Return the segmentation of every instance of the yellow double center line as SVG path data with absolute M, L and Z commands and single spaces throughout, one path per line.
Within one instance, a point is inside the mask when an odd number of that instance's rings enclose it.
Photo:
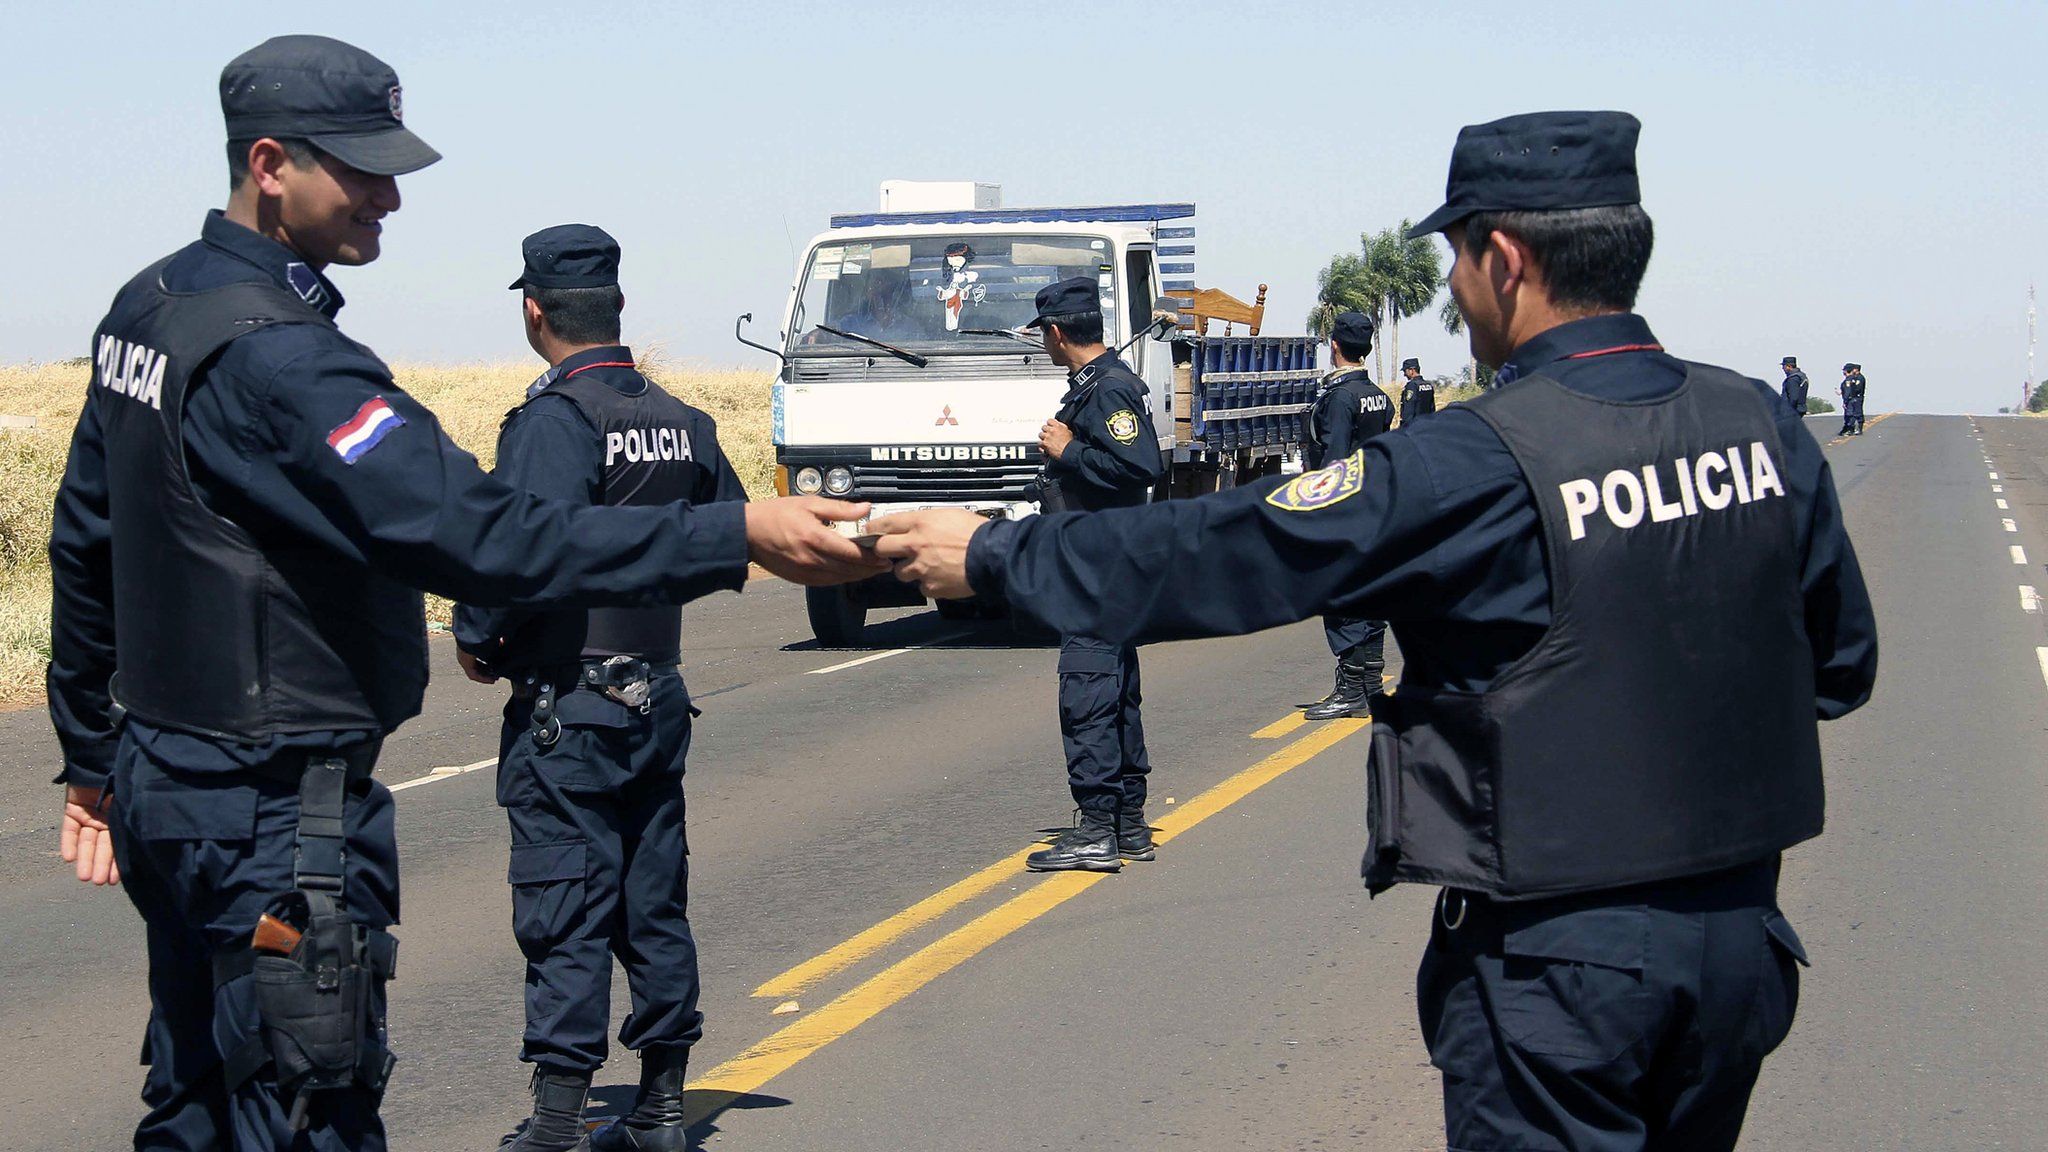
M 995 943 L 1109 877 L 1107 873 L 1057 873 L 947 934 L 715 1068 L 691 1085 L 690 1122 L 719 1111 L 735 1097 L 753 1092 L 784 1071 Z M 758 987 L 755 997 L 793 996 L 858 963 L 912 931 L 1024 872 L 1027 850 L 1006 857 Z M 1367 726 L 1367 719 L 1329 721 L 1160 818 L 1154 823 L 1155 839 L 1162 845 Z M 1275 739 L 1302 726 L 1299 712 L 1253 734 Z

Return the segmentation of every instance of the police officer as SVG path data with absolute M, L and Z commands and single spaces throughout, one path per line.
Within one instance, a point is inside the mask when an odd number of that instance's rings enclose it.
M 1433 383 L 1422 376 L 1418 358 L 1409 358 L 1404 360 L 1401 367 L 1405 378 L 1399 409 L 1400 424 L 1404 426 L 1421 415 L 1432 413 L 1437 409 Z
M 694 710 L 679 672 L 680 612 L 672 607 L 547 611 L 461 607 L 454 626 L 464 668 L 473 680 L 514 682 L 501 731 L 498 794 L 511 823 L 515 935 L 527 959 L 525 1061 L 537 1065 L 536 1111 L 506 1147 L 532 1152 L 579 1148 L 680 1149 L 687 1145 L 682 1095 L 689 1048 L 702 1034 L 696 949 L 687 914 L 683 776 Z M 572 505 L 647 506 L 682 500 L 700 506 L 747 499 L 741 483 L 719 448 L 714 421 L 636 371 L 631 350 L 620 344 L 619 246 L 600 228 L 570 223 L 536 232 L 523 243 L 522 306 L 527 340 L 550 369 L 500 429 L 495 475 L 521 489 Z M 605 1060 L 613 954 L 625 967 L 635 1009 L 621 1030 L 621 1043 L 641 1056 L 641 1090 L 632 1110 L 585 1142 L 583 1104 L 592 1076 Z M 574 849 L 582 868 L 564 866 L 564 853 Z
M 1339 314 L 1333 323 L 1330 342 L 1331 369 L 1322 379 L 1309 412 L 1306 466 L 1318 470 L 1347 458 L 1367 441 L 1392 427 L 1393 406 L 1387 394 L 1370 379 L 1363 358 L 1370 353 L 1377 326 L 1369 315 L 1353 311 Z M 1319 721 L 1367 714 L 1369 693 L 1378 689 L 1383 678 L 1385 621 L 1326 614 L 1323 623 L 1330 648 L 1337 661 L 1333 692 L 1304 711 L 1305 719 Z
M 841 578 L 875 566 L 824 525 L 831 504 L 593 509 L 546 501 L 484 476 L 373 354 L 334 327 L 342 296 L 323 270 L 376 260 L 385 221 L 400 205 L 395 179 L 440 157 L 404 125 L 398 76 L 368 52 L 325 37 L 282 36 L 235 58 L 220 75 L 232 192 L 194 241 L 124 285 L 94 337 L 92 375 L 54 510 L 50 713 L 63 749 L 61 851 L 88 883 L 122 882 L 147 926 L 150 1004 L 139 1148 L 383 1149 L 378 1104 L 392 1064 L 383 1019 L 399 903 L 392 797 L 369 773 L 384 736 L 419 710 L 427 672 L 421 587 L 483 603 L 672 604 L 745 582 L 748 557 L 809 580 Z
M 1775 902 L 1780 851 L 1821 831 L 1822 793 L 1817 722 L 1866 702 L 1876 670 L 1875 623 L 1823 453 L 1769 385 L 1669 355 L 1632 307 L 1651 250 L 1652 224 L 1639 205 L 1635 118 L 1615 112 L 1528 114 L 1462 130 L 1452 158 L 1447 202 L 1412 233 L 1445 232 L 1456 257 L 1449 277 L 1477 358 L 1500 369 L 1498 390 L 1366 444 L 1341 470 L 1139 509 L 982 525 L 941 510 L 881 519 L 879 551 L 934 594 L 999 596 L 1028 617 L 1122 641 L 1248 632 L 1336 609 L 1387 616 L 1411 658 L 1397 693 L 1374 699 L 1365 874 L 1372 891 L 1400 881 L 1442 885 L 1417 986 L 1423 1037 L 1443 1075 L 1447 1144 L 1459 1149 L 1732 1149 L 1762 1060 L 1790 1029 L 1804 949 Z
M 1861 435 L 1864 427 L 1864 407 L 1867 383 L 1859 364 L 1851 362 L 1843 366 L 1844 377 L 1839 389 L 1843 403 L 1844 423 L 1840 435 Z
M 1036 293 L 1036 316 L 1024 326 L 1040 328 L 1049 357 L 1069 371 L 1069 388 L 1056 415 L 1043 426 L 1039 439 L 1053 505 L 1082 511 L 1143 505 L 1163 471 L 1158 438 L 1145 400 L 1146 384 L 1104 342 L 1104 323 L 1096 281 L 1084 276 L 1060 281 Z M 1119 871 L 1123 860 L 1152 860 L 1157 851 L 1143 814 L 1150 766 L 1140 714 L 1141 688 L 1137 650 L 1131 643 L 1108 643 L 1089 630 L 1061 629 L 1058 702 L 1070 787 L 1079 812 L 1076 824 L 1026 860 L 1037 871 Z
M 1780 361 L 1783 374 L 1782 395 L 1787 405 L 1798 415 L 1805 416 L 1810 383 L 1808 377 L 1798 366 L 1795 357 L 1787 356 Z

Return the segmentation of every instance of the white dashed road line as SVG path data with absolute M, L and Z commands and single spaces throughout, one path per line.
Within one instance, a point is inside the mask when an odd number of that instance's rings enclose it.
M 495 756 L 468 765 L 436 767 L 429 774 L 389 786 L 390 792 L 395 792 L 466 774 L 495 766 L 498 762 Z
M 958 639 L 966 635 L 966 632 L 956 632 L 939 637 L 925 643 L 871 654 L 863 657 L 826 667 L 809 671 L 806 675 L 823 675 L 845 670 Z
M 2011 557 L 2014 564 L 2019 565 L 2025 565 L 2027 561 L 2023 548 L 2019 545 L 2012 545 L 2010 548 Z
M 1997 506 L 2000 510 L 2009 510 L 2009 506 L 2006 500 L 2002 498 L 1998 498 L 1995 502 Z
M 2006 518 L 2001 520 L 2005 531 L 2010 533 L 2017 532 L 2016 522 L 2012 519 Z
M 2019 591 L 2022 610 L 2028 613 L 2040 613 L 2042 605 L 2041 597 L 2033 586 L 2020 586 Z
M 2000 479 L 2000 475 L 1995 471 L 1988 474 L 1990 480 L 1996 481 Z
M 2041 667 L 2044 682 L 2048 682 L 2048 647 L 2037 647 L 2037 659 Z

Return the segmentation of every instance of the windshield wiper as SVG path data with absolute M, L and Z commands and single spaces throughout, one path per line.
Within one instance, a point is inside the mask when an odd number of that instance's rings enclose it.
M 957 330 L 963 334 L 1004 336 L 1020 342 L 1036 346 L 1042 346 L 1042 340 L 1038 338 L 1014 329 L 970 328 L 962 328 Z
M 921 369 L 927 366 L 929 361 L 922 356 L 869 337 L 820 323 L 815 328 L 829 333 L 883 350 Z

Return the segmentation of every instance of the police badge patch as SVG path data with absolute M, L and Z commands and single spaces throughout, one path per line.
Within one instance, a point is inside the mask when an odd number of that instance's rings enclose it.
M 1119 443 L 1130 444 L 1137 440 L 1139 433 L 1139 422 L 1135 413 L 1127 409 L 1118 411 L 1107 418 L 1106 429 L 1109 435 Z
M 1293 512 L 1310 511 L 1332 505 L 1350 497 L 1362 489 L 1364 476 L 1363 449 L 1345 459 L 1319 470 L 1302 474 L 1269 494 L 1266 498 L 1267 503 L 1282 510 Z

